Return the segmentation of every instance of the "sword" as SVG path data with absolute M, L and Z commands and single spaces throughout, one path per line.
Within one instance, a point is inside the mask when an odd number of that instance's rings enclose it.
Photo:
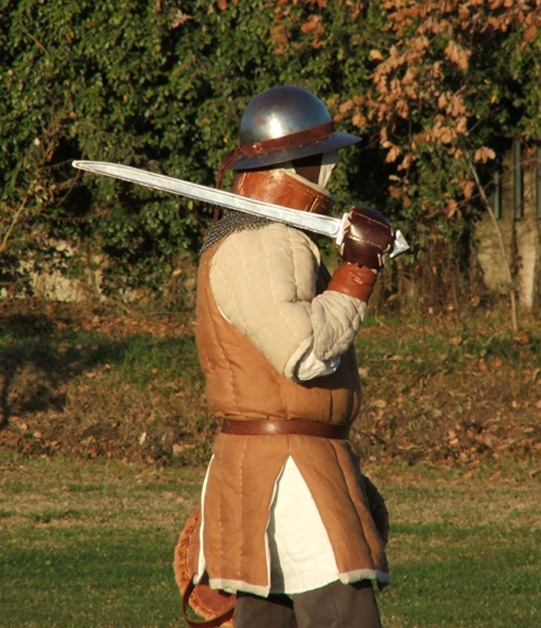
M 339 218 L 305 212 L 242 196 L 222 190 L 120 164 L 96 161 L 77 160 L 72 162 L 73 167 L 96 174 L 107 176 L 200 201 L 230 209 L 256 215 L 333 238 L 338 247 L 342 244 L 349 224 L 348 213 Z M 401 232 L 398 229 L 395 233 L 395 241 L 389 257 L 393 258 L 409 249 L 409 245 Z

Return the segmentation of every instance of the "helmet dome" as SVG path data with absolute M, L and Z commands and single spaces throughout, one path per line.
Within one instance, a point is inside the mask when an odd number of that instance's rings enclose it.
M 242 115 L 239 130 L 239 146 L 235 151 L 234 160 L 226 167 L 235 170 L 254 169 L 337 150 L 360 141 L 359 137 L 335 130 L 331 116 L 321 100 L 306 90 L 295 86 L 279 86 L 267 90 L 253 99 Z

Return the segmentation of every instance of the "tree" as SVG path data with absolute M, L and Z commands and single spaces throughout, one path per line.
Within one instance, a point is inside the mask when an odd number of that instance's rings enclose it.
M 340 117 L 350 116 L 355 125 L 377 139 L 386 161 L 391 167 L 389 193 L 395 213 L 406 218 L 405 232 L 414 232 L 418 261 L 427 261 L 437 276 L 445 275 L 445 268 L 464 273 L 467 267 L 472 225 L 481 210 L 491 211 L 484 188 L 504 140 L 517 136 L 530 147 L 541 137 L 541 37 L 539 32 L 541 13 L 537 1 L 486 0 L 433 2 L 414 0 L 387 0 L 380 5 L 381 18 L 384 23 L 382 42 L 368 53 L 373 65 L 369 88 L 342 103 Z M 502 263 L 507 264 L 513 307 L 514 291 L 509 263 L 503 254 Z
M 417 0 L 289 0 L 217 1 L 137 0 L 117 9 L 105 0 L 44 3 L 37 0 L 6 1 L 0 21 L 1 70 L 0 111 L 0 272 L 4 282 L 52 260 L 66 272 L 80 272 L 90 259 L 100 259 L 106 290 L 147 285 L 160 289 L 186 256 L 195 256 L 209 222 L 211 210 L 170 196 L 77 173 L 69 164 L 76 158 L 116 161 L 212 185 L 221 159 L 237 142 L 237 125 L 243 109 L 255 94 L 276 84 L 297 84 L 319 95 L 344 130 L 359 132 L 366 138 L 360 149 L 347 151 L 332 183 L 339 213 L 358 201 L 376 206 L 407 234 L 415 248 L 386 274 L 387 291 L 411 289 L 404 277 L 420 278 L 441 290 L 433 299 L 445 298 L 442 276 L 451 282 L 467 273 L 471 228 L 479 210 L 479 190 L 467 154 L 483 186 L 502 137 L 520 136 L 527 143 L 540 137 L 539 14 L 535 0 L 483 0 L 432 2 Z M 55 246 L 60 240 L 69 242 L 71 248 Z

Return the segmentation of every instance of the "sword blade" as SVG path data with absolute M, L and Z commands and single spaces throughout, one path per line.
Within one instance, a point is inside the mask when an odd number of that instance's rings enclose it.
M 96 174 L 103 175 L 155 189 L 220 206 L 226 208 L 259 216 L 331 237 L 336 240 L 340 237 L 342 231 L 343 219 L 304 212 L 262 201 L 245 197 L 221 190 L 132 167 L 108 162 L 78 160 L 72 162 L 73 167 Z

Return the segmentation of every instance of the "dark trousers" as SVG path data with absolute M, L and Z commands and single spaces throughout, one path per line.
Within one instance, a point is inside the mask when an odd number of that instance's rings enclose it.
M 289 595 L 271 595 L 267 598 L 244 593 L 238 593 L 233 619 L 235 628 L 381 628 L 381 622 L 371 582 L 366 581 L 345 585 L 337 581 L 318 589 L 299 594 Z

